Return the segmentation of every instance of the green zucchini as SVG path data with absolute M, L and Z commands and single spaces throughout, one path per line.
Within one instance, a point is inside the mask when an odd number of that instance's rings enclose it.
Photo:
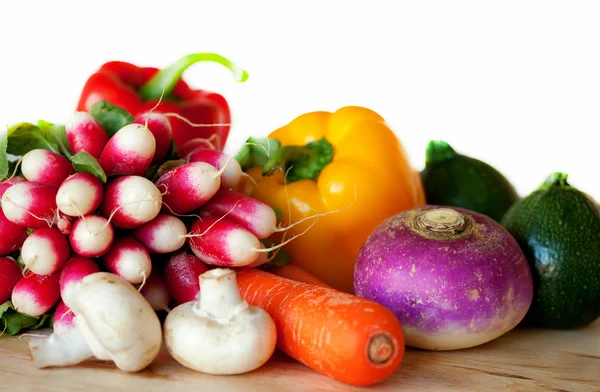
M 541 327 L 561 329 L 577 328 L 589 324 L 600 317 L 600 206 L 591 197 L 568 184 L 566 174 L 553 172 L 540 187 L 511 207 L 502 220 L 502 224 L 515 238 L 527 257 L 534 280 L 534 299 L 528 313 L 521 323 Z
M 518 193 L 508 179 L 497 170 L 488 164 L 477 159 L 457 153 L 449 144 L 443 141 L 431 141 L 427 147 L 426 156 L 426 165 L 421 174 L 423 184 L 428 204 L 444 206 L 460 207 L 486 215 L 499 222 L 508 209 L 519 199 Z

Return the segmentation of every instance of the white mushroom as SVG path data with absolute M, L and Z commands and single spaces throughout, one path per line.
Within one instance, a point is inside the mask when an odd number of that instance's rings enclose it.
M 200 300 L 179 305 L 168 314 L 164 326 L 165 343 L 168 351 L 176 360 L 184 366 L 200 372 L 218 375 L 228 375 L 245 373 L 256 369 L 266 363 L 275 350 L 277 336 L 274 322 L 267 312 L 257 307 L 251 306 L 241 299 L 234 271 L 229 269 L 213 269 L 200 275 Z
M 53 333 L 47 340 L 32 340 L 29 345 L 31 354 L 38 367 L 68 366 L 77 364 L 93 357 L 102 360 L 110 360 L 121 370 L 135 372 L 143 369 L 151 363 L 159 352 L 162 341 L 161 324 L 156 314 L 147 301 L 131 284 L 115 274 L 104 272 L 98 272 L 86 276 L 75 287 L 71 297 L 71 309 L 75 315 L 75 327 L 60 334 Z

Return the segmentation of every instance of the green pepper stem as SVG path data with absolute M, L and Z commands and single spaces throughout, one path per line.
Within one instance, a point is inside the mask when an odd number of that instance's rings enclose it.
M 567 181 L 568 177 L 568 174 L 560 172 L 554 172 L 548 176 L 544 182 L 539 189 L 542 190 L 546 190 L 551 188 L 562 187 L 570 187 L 570 185 Z
M 270 158 L 263 167 L 263 175 L 268 176 L 280 171 L 285 172 L 289 166 L 290 166 L 295 162 L 299 162 L 310 158 L 316 153 L 302 146 L 285 146 L 278 149 Z
M 454 157 L 458 155 L 454 149 L 447 143 L 443 141 L 439 140 L 433 140 L 429 142 L 426 151 L 426 163 L 431 163 L 440 162 Z
M 311 142 L 304 146 L 283 146 L 276 150 L 267 161 L 263 167 L 263 175 L 268 176 L 278 172 L 286 172 L 286 181 L 291 182 L 302 180 L 316 180 L 323 169 L 333 160 L 334 150 L 333 146 L 324 138 Z
M 183 57 L 171 65 L 159 71 L 145 84 L 140 88 L 139 93 L 143 100 L 158 99 L 162 96 L 169 96 L 173 91 L 177 83 L 181 78 L 184 71 L 194 64 L 200 62 L 209 61 L 218 63 L 226 67 L 233 73 L 234 79 L 238 82 L 245 82 L 248 78 L 248 73 L 243 69 L 223 56 L 213 53 L 195 53 Z

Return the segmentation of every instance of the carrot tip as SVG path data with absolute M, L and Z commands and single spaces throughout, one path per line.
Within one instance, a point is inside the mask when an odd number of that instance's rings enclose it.
M 374 364 L 379 365 L 384 364 L 392 358 L 394 353 L 395 349 L 392 339 L 384 334 L 377 334 L 372 337 L 369 341 L 368 346 L 368 357 L 370 362 Z

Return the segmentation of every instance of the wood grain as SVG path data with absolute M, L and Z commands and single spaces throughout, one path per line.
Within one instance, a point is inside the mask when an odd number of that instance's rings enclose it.
M 288 391 L 292 392 L 315 391 L 483 391 L 492 390 L 515 391 L 600 391 L 600 320 L 584 329 L 565 331 L 541 330 L 520 327 L 489 343 L 475 348 L 448 352 L 432 352 L 408 348 L 401 368 L 386 382 L 370 388 L 355 388 L 336 382 L 309 369 L 278 352 L 265 366 L 255 372 L 238 376 L 211 376 L 187 370 L 171 359 L 164 350 L 150 367 L 136 374 L 128 374 L 117 369 L 110 363 L 91 361 L 76 367 L 39 370 L 32 365 L 27 348 L 27 341 L 35 336 L 0 337 L 0 389 L 8 391 L 101 391 L 105 392 L 130 391 L 200 391 L 204 392 L 247 391 L 251 392 Z

